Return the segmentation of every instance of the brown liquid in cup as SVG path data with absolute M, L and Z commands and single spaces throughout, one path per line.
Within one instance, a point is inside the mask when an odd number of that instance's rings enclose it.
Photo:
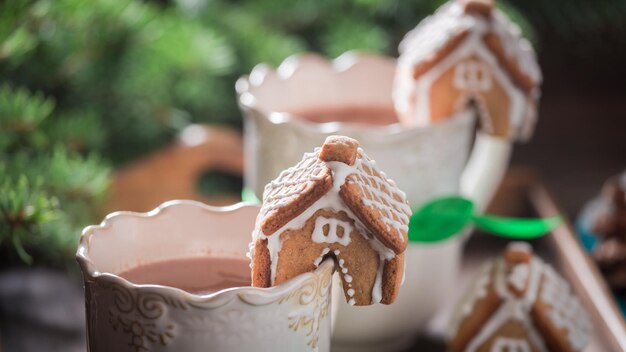
M 196 294 L 208 294 L 224 289 L 251 285 L 249 260 L 245 259 L 221 257 L 200 257 L 169 260 L 141 265 L 117 274 L 135 284 L 155 284 L 175 287 Z
M 398 122 L 395 110 L 392 106 L 355 106 L 351 107 L 322 107 L 290 112 L 293 116 L 317 123 L 336 122 L 342 122 L 375 125 L 386 125 Z

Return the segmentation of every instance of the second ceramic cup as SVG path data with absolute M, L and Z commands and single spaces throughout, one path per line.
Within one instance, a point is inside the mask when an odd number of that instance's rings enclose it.
M 289 57 L 276 70 L 264 64 L 257 66 L 251 73 L 237 82 L 240 107 L 244 113 L 245 183 L 260 199 L 265 185 L 285 169 L 299 161 L 303 154 L 321 145 L 329 134 L 343 134 L 359 140 L 364 149 L 407 195 L 408 200 L 414 208 L 437 196 L 461 193 L 475 201 L 479 207 L 484 206 L 499 183 L 509 159 L 510 142 L 475 131 L 475 118 L 472 112 L 464 112 L 426 128 L 406 128 L 398 124 L 385 124 L 388 120 L 376 121 L 364 114 L 359 120 L 367 120 L 367 124 L 339 122 L 320 116 L 333 111 L 344 113 L 349 110 L 356 114 L 372 111 L 381 112 L 380 117 L 393 110 L 391 93 L 396 61 L 382 56 L 348 53 L 332 61 L 311 54 Z M 375 350 L 388 351 L 404 345 L 412 339 L 434 313 L 448 292 L 454 289 L 464 240 L 462 235 L 453 239 L 431 245 L 411 243 L 406 250 L 406 280 L 395 303 L 389 306 L 350 307 L 341 298 L 333 339 L 333 349 Z

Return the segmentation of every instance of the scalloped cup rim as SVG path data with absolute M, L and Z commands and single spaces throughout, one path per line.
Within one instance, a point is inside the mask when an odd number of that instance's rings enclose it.
M 110 226 L 112 222 L 126 217 L 155 218 L 165 209 L 178 206 L 194 206 L 213 213 L 235 212 L 244 208 L 254 207 L 259 208 L 257 204 L 249 202 L 241 202 L 227 206 L 211 206 L 198 201 L 190 200 L 171 200 L 163 203 L 151 211 L 146 212 L 118 211 L 108 214 L 100 224 L 87 226 L 82 231 L 78 248 L 76 254 L 76 259 L 80 266 L 84 276 L 88 276 L 96 280 L 103 280 L 110 281 L 120 284 L 126 288 L 135 290 L 139 289 L 181 295 L 187 300 L 196 303 L 208 303 L 218 300 L 225 294 L 232 296 L 253 295 L 269 299 L 278 299 L 306 281 L 314 278 L 324 271 L 334 267 L 332 260 L 325 260 L 315 271 L 302 274 L 276 286 L 265 288 L 246 286 L 226 288 L 209 294 L 195 294 L 172 286 L 153 284 L 137 284 L 110 272 L 102 272 L 96 269 L 95 265 L 88 256 L 89 239 L 95 229 L 104 229 Z
M 317 53 L 311 52 L 298 53 L 288 57 L 277 67 L 264 63 L 257 64 L 249 74 L 241 76 L 235 84 L 235 89 L 238 96 L 238 103 L 242 108 L 262 112 L 255 99 L 249 91 L 251 85 L 262 86 L 266 75 L 271 71 L 283 80 L 290 79 L 280 74 L 282 65 L 298 62 L 296 68 L 302 66 L 306 63 L 312 63 L 319 66 L 325 66 L 330 72 L 341 73 L 348 71 L 359 63 L 366 61 L 376 61 L 386 63 L 396 62 L 395 58 L 380 54 L 352 50 L 348 51 L 333 59 L 329 59 Z M 334 121 L 328 122 L 315 122 L 296 117 L 298 115 L 287 112 L 273 111 L 266 111 L 260 116 L 267 116 L 268 121 L 276 125 L 289 124 L 301 129 L 317 133 L 330 134 L 349 131 L 364 132 L 374 135 L 383 136 L 407 134 L 411 134 L 418 130 L 422 130 L 433 126 L 412 126 L 408 127 L 398 122 L 392 124 L 377 126 L 373 128 L 369 124 L 350 123 Z M 448 119 L 439 122 L 438 124 L 445 124 L 462 119 L 471 114 L 470 109 L 457 113 Z M 259 83 L 253 85 L 250 81 L 250 77 L 256 74 L 263 77 Z

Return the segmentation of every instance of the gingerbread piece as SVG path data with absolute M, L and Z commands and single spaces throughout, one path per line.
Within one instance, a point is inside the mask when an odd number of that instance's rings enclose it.
M 514 242 L 509 245 L 503 255 L 504 258 L 507 263 L 512 265 L 522 263 L 529 263 L 532 258 L 532 247 L 528 243 L 524 242 Z
M 436 50 L 430 58 L 423 61 L 415 65 L 412 69 L 412 75 L 414 80 L 418 79 L 436 65 L 439 60 L 452 52 L 465 40 L 467 36 L 470 32 L 466 29 L 467 30 L 461 30 L 453 36 L 444 44 Z
M 341 277 L 346 300 L 352 305 L 367 305 L 375 303 L 391 304 L 397 296 L 404 272 L 404 253 L 407 243 L 408 224 L 411 212 L 404 193 L 394 184 L 358 146 L 358 142 L 346 137 L 332 136 L 327 138 L 325 144 L 311 153 L 307 153 L 297 165 L 284 171 L 265 188 L 262 208 L 259 214 L 250 249 L 252 264 L 252 285 L 258 287 L 267 287 L 279 284 L 300 274 L 314 270 L 323 260 L 330 258 L 334 260 Z
M 567 282 L 555 272 L 552 267 L 533 255 L 530 247 L 526 244 L 512 243 L 501 257 L 487 263 L 457 307 L 451 326 L 450 351 L 526 351 L 530 352 L 551 351 L 568 352 L 581 351 L 585 348 L 591 332 L 591 323 L 579 300 L 574 296 Z
M 460 0 L 463 4 L 464 12 L 469 13 L 477 13 L 482 15 L 486 17 L 490 16 L 492 10 L 494 6 L 494 0 Z
M 357 141 L 351 138 L 342 136 L 328 136 L 325 141 L 320 152 L 319 159 L 325 162 L 337 161 L 342 162 L 348 165 L 353 165 L 356 158 L 359 145 Z
M 501 12 L 494 8 L 492 0 L 450 0 L 432 15 L 426 18 L 404 38 L 399 47 L 400 54 L 394 85 L 394 104 L 402 123 L 412 126 L 423 126 L 449 118 L 473 106 L 480 116 L 483 130 L 501 137 L 525 139 L 529 137 L 534 126 L 542 76 L 534 51 L 528 41 L 522 37 L 520 29 Z
M 318 158 L 305 158 L 293 168 L 284 171 L 279 175 L 277 179 L 266 185 L 264 192 L 263 200 L 267 213 L 261 225 L 263 233 L 270 235 L 286 224 L 298 215 L 299 210 L 310 206 L 325 194 L 332 186 L 331 170 Z M 285 187 L 277 187 L 278 184 Z

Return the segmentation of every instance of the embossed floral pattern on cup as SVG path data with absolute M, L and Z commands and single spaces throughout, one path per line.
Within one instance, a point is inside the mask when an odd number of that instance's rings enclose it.
M 194 201 L 171 201 L 148 213 L 121 212 L 110 215 L 99 225 L 85 228 L 76 256 L 84 273 L 90 351 L 270 351 L 279 350 L 328 351 L 330 344 L 330 291 L 334 267 L 331 261 L 324 262 L 315 272 L 302 275 L 276 287 L 265 289 L 246 287 L 229 288 L 209 295 L 197 295 L 167 286 L 134 284 L 116 275 L 120 271 L 142 263 L 204 255 L 243 257 L 247 248 L 258 206 L 241 204 L 224 208 L 211 207 Z

